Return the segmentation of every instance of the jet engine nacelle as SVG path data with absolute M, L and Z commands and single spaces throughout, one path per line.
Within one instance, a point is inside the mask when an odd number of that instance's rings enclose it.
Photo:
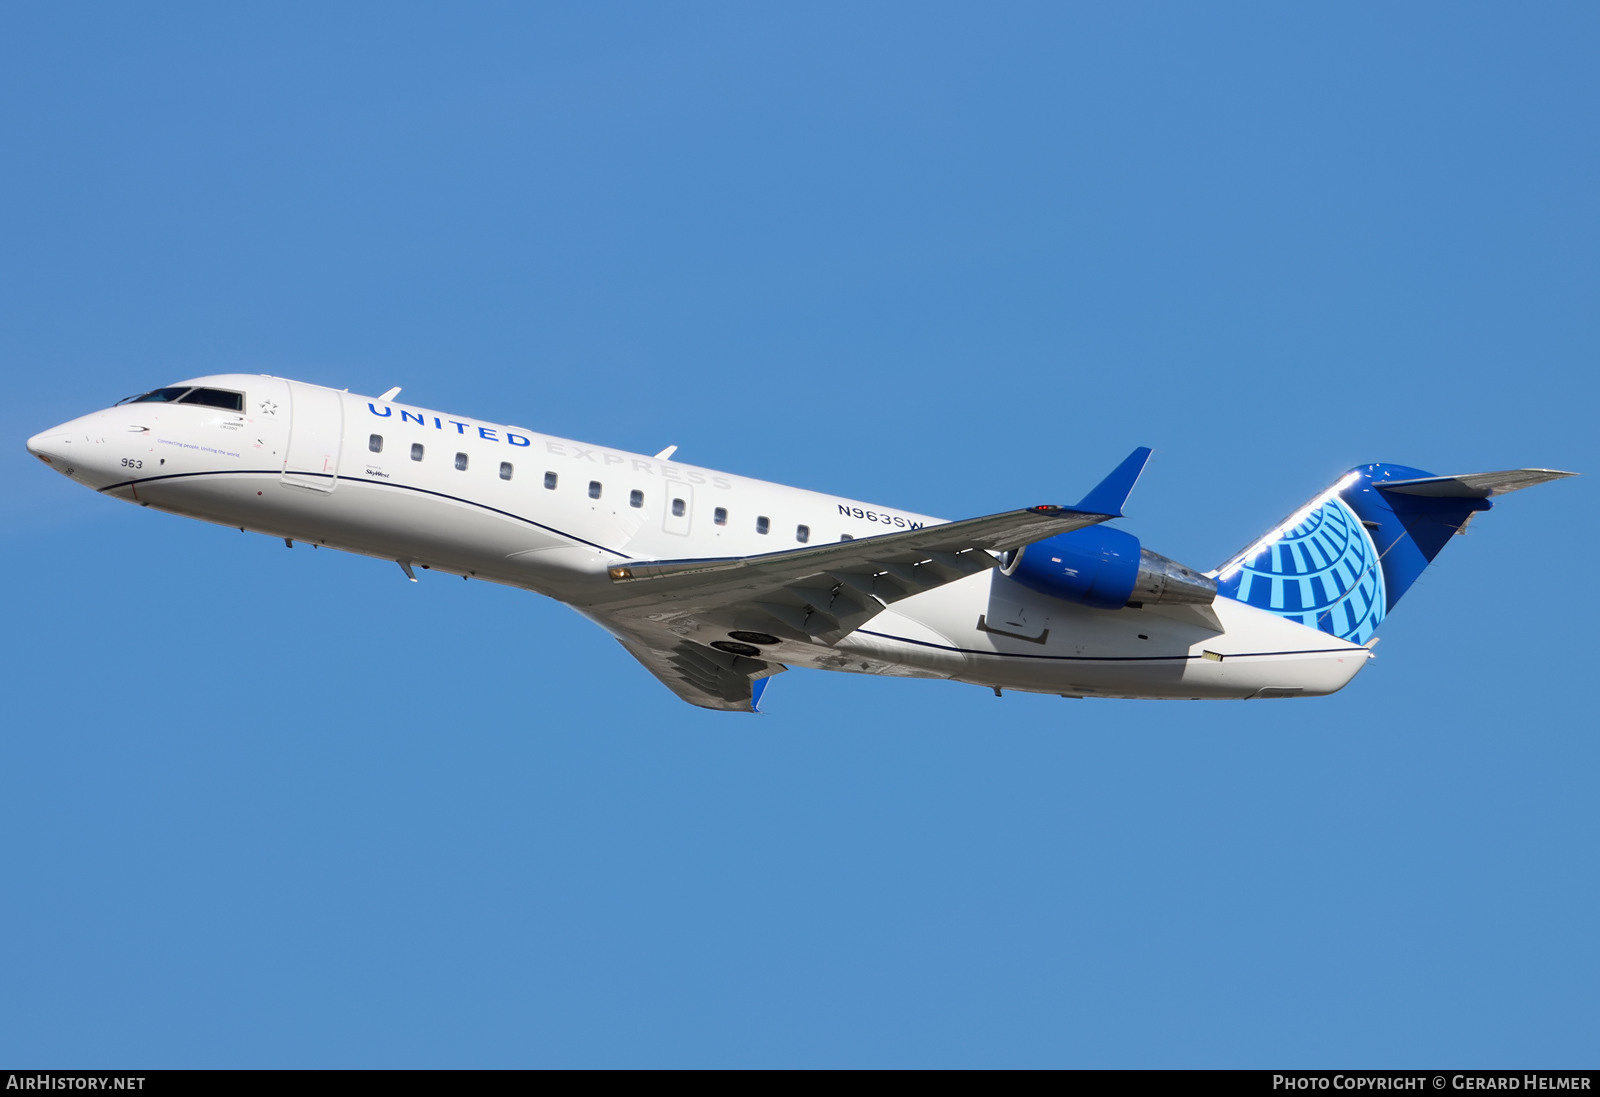
M 1098 608 L 1112 609 L 1147 604 L 1211 604 L 1217 593 L 1216 581 L 1166 557 L 1141 548 L 1139 540 L 1123 530 L 1094 525 L 1028 545 L 1003 557 L 1002 573 L 1035 591 Z

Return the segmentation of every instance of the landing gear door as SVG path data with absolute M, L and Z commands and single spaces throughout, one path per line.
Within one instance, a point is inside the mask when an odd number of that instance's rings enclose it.
M 665 506 L 663 514 L 663 528 L 666 533 L 681 535 L 689 535 L 692 513 L 693 497 L 692 488 L 689 484 L 672 481 L 665 481 Z
M 290 432 L 281 479 L 283 483 L 326 492 L 332 492 L 336 486 L 343 427 L 342 394 L 331 389 L 290 381 Z

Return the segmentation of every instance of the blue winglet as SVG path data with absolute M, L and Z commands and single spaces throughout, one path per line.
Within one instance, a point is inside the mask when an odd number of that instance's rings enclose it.
M 1153 451 L 1148 447 L 1139 447 L 1082 499 L 1073 509 L 1081 512 L 1122 517 L 1122 509 Z
M 770 676 L 752 680 L 751 687 L 751 712 L 761 714 L 759 706 L 760 701 L 770 681 Z

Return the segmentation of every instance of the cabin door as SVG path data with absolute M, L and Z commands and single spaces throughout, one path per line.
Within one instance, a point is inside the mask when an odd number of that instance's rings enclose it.
M 690 484 L 667 480 L 664 484 L 666 499 L 663 520 L 663 530 L 669 534 L 685 535 L 689 534 L 692 514 L 693 493 Z
M 343 427 L 343 407 L 341 394 L 333 390 L 289 380 L 290 398 L 290 432 L 281 479 L 283 483 L 329 492 L 336 486 Z

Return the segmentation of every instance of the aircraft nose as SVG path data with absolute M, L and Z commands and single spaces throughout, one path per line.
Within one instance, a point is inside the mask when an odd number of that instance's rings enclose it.
M 30 437 L 26 443 L 29 451 L 52 469 L 68 477 L 97 489 L 110 481 L 106 477 L 112 470 L 103 467 L 110 455 L 106 450 L 104 437 L 92 431 L 100 425 L 87 417 L 64 423 Z
M 31 436 L 26 443 L 28 451 L 45 463 L 60 469 L 67 461 L 66 455 L 70 452 L 72 440 L 71 436 L 60 426 Z
M 94 490 L 99 490 L 127 478 L 125 470 L 136 465 L 127 455 L 124 439 L 135 437 L 127 432 L 133 429 L 105 412 L 97 412 L 64 423 L 30 437 L 27 442 L 27 449 L 52 469 Z

